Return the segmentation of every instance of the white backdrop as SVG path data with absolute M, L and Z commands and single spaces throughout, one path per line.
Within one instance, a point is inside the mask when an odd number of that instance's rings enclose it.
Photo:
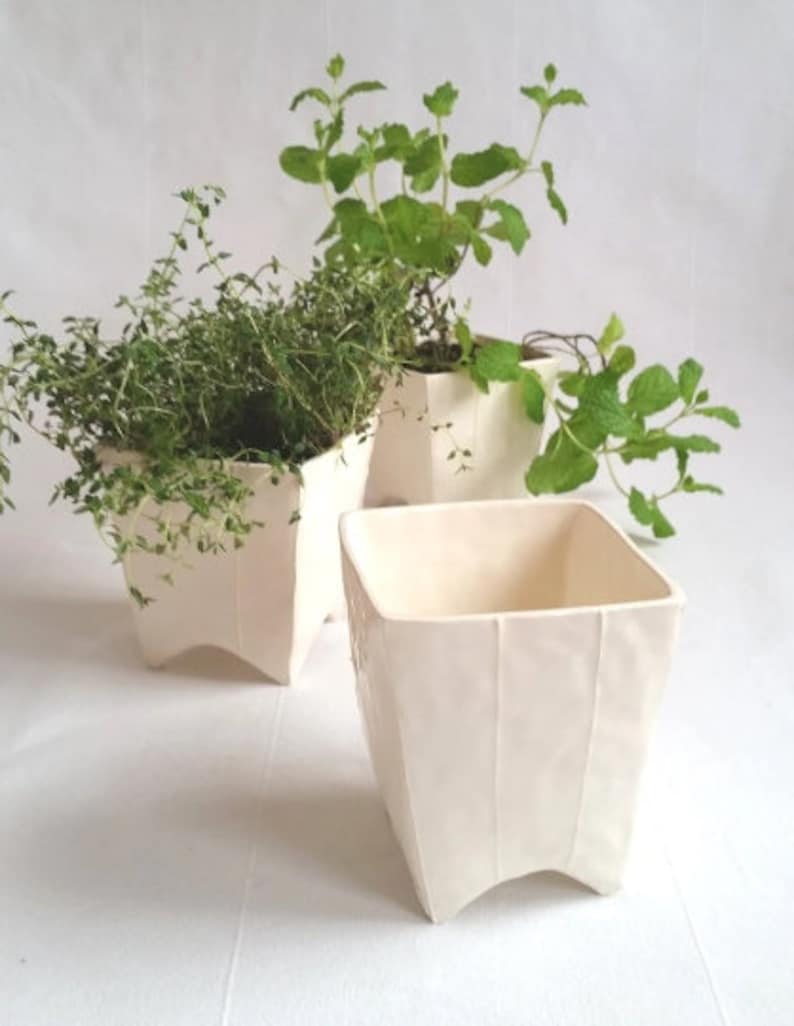
M 27 812 L 19 812 L 8 864 L 15 868 L 17 948 L 11 945 L 0 994 L 15 1012 L 2 1026 L 48 1023 L 370 1023 L 369 1000 L 381 1002 L 383 1023 L 445 1021 L 446 993 L 457 993 L 456 1021 L 507 1026 L 531 1023 L 720 1023 L 785 1026 L 794 1014 L 790 912 L 794 890 L 791 750 L 794 580 L 791 536 L 794 342 L 794 8 L 789 0 L 545 0 L 435 0 L 171 0 L 1 0 L 0 13 L 0 287 L 17 289 L 16 305 L 52 330 L 63 313 L 109 312 L 116 294 L 139 283 L 179 210 L 173 190 L 202 180 L 223 183 L 229 194 L 218 235 L 248 265 L 274 252 L 300 265 L 323 217 L 321 198 L 279 172 L 277 154 L 283 146 L 306 139 L 308 114 L 287 112 L 293 93 L 320 78 L 330 52 L 343 51 L 352 76 L 383 79 L 390 91 L 359 100 L 360 116 L 420 121 L 422 92 L 450 77 L 462 90 L 451 132 L 461 148 L 514 140 L 530 130 L 531 106 L 516 91 L 553 59 L 563 82 L 583 89 L 590 108 L 563 110 L 550 119 L 546 140 L 572 220 L 562 229 L 531 182 L 518 186 L 535 236 L 520 260 L 500 254 L 492 272 L 474 271 L 461 287 L 474 298 L 474 324 L 483 331 L 515 334 L 536 326 L 597 331 L 614 308 L 645 358 L 676 362 L 690 354 L 704 362 L 712 395 L 744 414 L 741 433 L 718 432 L 727 449 L 703 475 L 728 486 L 726 499 L 686 497 L 670 510 L 681 536 L 653 551 L 690 595 L 678 670 L 663 716 L 654 809 L 663 822 L 639 839 L 647 873 L 635 877 L 635 896 L 605 924 L 598 911 L 557 913 L 555 893 L 520 891 L 548 932 L 530 936 L 507 920 L 508 896 L 438 937 L 377 932 L 396 913 L 378 897 L 368 941 L 336 921 L 347 901 L 313 892 L 312 912 L 300 896 L 322 878 L 323 853 L 294 881 L 285 869 L 269 904 L 252 855 L 237 932 L 229 925 L 230 968 L 213 976 L 200 960 L 218 939 L 200 899 L 206 880 L 167 874 L 151 910 L 152 934 L 141 924 L 107 935 L 89 919 L 75 933 L 68 915 L 89 915 L 79 903 L 50 926 L 23 901 Z M 124 663 L 125 697 L 157 739 L 153 692 L 140 693 L 123 606 L 111 616 L 96 598 L 120 595 L 120 582 L 95 549 L 89 526 L 44 506 L 60 459 L 27 440 L 15 460 L 19 514 L 0 521 L 0 597 L 6 627 L 0 652 L 1 739 L 11 753 L 42 733 L 36 718 L 73 691 L 112 715 L 87 669 L 64 670 L 66 654 L 92 660 L 104 644 L 113 664 Z M 286 697 L 285 773 L 312 772 L 311 752 L 297 757 L 301 727 L 325 763 L 322 780 L 365 774 L 346 824 L 373 839 L 358 870 L 367 879 L 383 871 L 389 893 L 403 887 L 398 866 L 367 775 L 357 731 L 347 677 L 340 707 L 309 690 Z M 152 776 L 183 787 L 182 756 L 209 789 L 245 776 L 236 728 L 214 731 L 199 716 L 217 697 L 204 679 L 179 730 L 152 742 L 163 758 Z M 109 908 L 119 894 L 100 892 L 108 866 L 97 860 L 81 875 L 80 821 L 66 837 L 66 880 Z M 247 687 L 217 698 L 247 733 L 240 744 L 260 766 L 248 701 L 261 702 L 266 725 L 271 697 Z M 28 950 L 64 962 L 60 983 L 25 983 L 18 962 Z M 55 589 L 82 602 L 65 612 L 56 601 L 26 599 L 48 569 Z M 202 980 L 186 977 L 179 947 L 198 902 L 201 933 L 187 939 Z M 258 945 L 240 941 L 250 895 L 261 899 Z M 494 914 L 515 941 L 510 951 L 488 947 Z M 304 969 L 322 996 L 316 1008 L 298 995 Z M 573 958 L 587 987 L 568 996 L 566 967 Z M 310 799 L 302 812 L 328 827 L 329 805 Z M 535 953 L 548 977 L 527 976 L 522 953 Z M 115 744 L 97 748 L 97 775 L 107 774 Z M 31 803 L 51 786 L 52 773 L 31 778 Z M 219 817 L 221 831 L 248 822 L 242 809 Z M 142 887 L 137 863 L 124 884 L 127 901 Z M 383 997 L 389 972 L 406 972 L 404 986 Z M 191 739 L 199 736 L 208 768 L 193 764 Z M 278 947 L 265 955 L 275 900 Z M 92 643 L 85 624 L 94 616 L 107 637 Z M 300 721 L 302 714 L 326 717 L 327 734 Z M 276 957 L 277 976 L 261 976 L 260 957 Z M 75 792 L 91 802 L 93 784 L 76 777 Z M 297 829 L 286 804 L 279 816 L 287 835 Z M 170 918 L 174 885 L 187 905 Z M 183 695 L 162 685 L 172 713 Z M 342 660 L 342 638 L 320 655 Z M 70 540 L 71 548 L 46 548 L 53 536 Z M 52 902 L 59 873 L 42 885 Z M 324 937 L 316 951 L 303 929 Z M 146 989 L 162 972 L 166 990 Z M 97 823 L 108 813 L 97 792 Z M 160 962 L 146 968 L 149 945 Z M 240 879 L 229 870 L 231 896 Z

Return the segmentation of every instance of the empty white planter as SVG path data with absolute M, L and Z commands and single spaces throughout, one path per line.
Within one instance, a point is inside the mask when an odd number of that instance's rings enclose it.
M 523 407 L 518 383 L 491 383 L 488 395 L 481 392 L 465 372 L 422 373 L 406 370 L 399 380 L 393 380 L 387 387 L 380 405 L 381 414 L 373 452 L 367 491 L 367 504 L 371 506 L 521 497 L 527 495 L 524 480 L 528 467 L 540 449 L 543 426 L 530 421 Z M 547 385 L 553 381 L 559 363 L 553 356 L 526 361 L 522 366 L 536 370 Z M 469 450 L 472 456 L 465 460 L 471 469 L 460 470 L 461 459 L 448 459 L 451 449 Z
M 423 906 L 431 919 L 442 922 L 498 882 L 542 870 L 557 870 L 607 894 L 620 885 L 647 746 L 675 643 L 684 596 L 608 519 L 587 502 L 528 500 L 371 509 L 350 514 L 342 521 L 343 562 L 360 703 L 379 785 Z
M 372 445 L 371 436 L 363 443 L 351 435 L 340 447 L 307 461 L 301 468 L 302 484 L 294 474 L 281 474 L 279 484 L 272 484 L 268 466 L 236 463 L 233 472 L 256 488 L 245 513 L 266 525 L 252 530 L 239 550 L 229 545 L 225 553 L 203 555 L 195 551 L 188 554 L 189 567 L 177 567 L 167 558 L 135 552 L 124 561 L 127 581 L 155 600 L 144 608 L 134 607 L 135 623 L 144 657 L 148 665 L 159 666 L 181 653 L 198 646 L 214 646 L 234 654 L 277 682 L 287 684 L 295 680 L 323 621 L 343 603 L 338 530 L 338 514 L 361 506 Z M 165 584 L 160 575 L 171 571 L 174 585 Z M 300 519 L 290 524 L 292 512 L 300 511 Z

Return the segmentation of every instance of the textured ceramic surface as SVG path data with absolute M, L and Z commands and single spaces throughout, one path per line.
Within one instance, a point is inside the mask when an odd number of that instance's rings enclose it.
M 127 580 L 156 600 L 145 608 L 133 607 L 137 632 L 146 663 L 158 667 L 177 655 L 198 646 L 214 646 L 235 654 L 272 679 L 287 684 L 295 679 L 323 621 L 343 605 L 338 529 L 338 514 L 361 506 L 372 442 L 349 437 L 341 447 L 309 460 L 302 468 L 302 483 L 289 473 L 273 485 L 268 467 L 236 464 L 235 473 L 252 484 L 254 493 L 247 511 L 252 519 L 263 521 L 266 527 L 253 530 L 242 548 L 214 555 L 190 554 L 190 568 L 175 568 L 169 560 L 146 554 L 134 554 L 124 563 Z M 164 583 L 159 575 L 171 570 L 174 586 Z M 291 525 L 290 518 L 297 509 L 301 517 Z
M 516 383 L 492 383 L 488 394 L 482 393 L 465 373 L 455 372 L 432 374 L 405 372 L 401 379 L 390 384 L 384 394 L 367 487 L 367 504 L 371 506 L 525 497 L 524 478 L 530 463 L 540 449 L 543 427 L 530 421 L 522 405 L 520 389 Z M 524 363 L 537 371 L 548 384 L 557 373 L 558 359 L 548 357 Z M 460 461 L 448 459 L 452 448 L 468 449 L 473 455 L 465 461 L 471 468 L 460 472 Z
M 349 514 L 342 523 L 343 560 L 360 703 L 380 788 L 425 911 L 435 921 L 447 920 L 478 895 L 502 881 L 536 871 L 556 869 L 605 894 L 619 887 L 648 743 L 675 643 L 683 596 L 611 522 L 586 502 L 528 500 L 371 509 Z

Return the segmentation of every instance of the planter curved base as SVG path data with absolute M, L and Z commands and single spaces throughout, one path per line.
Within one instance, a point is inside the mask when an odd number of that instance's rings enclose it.
M 424 909 L 433 921 L 445 921 L 485 891 L 502 882 L 543 870 L 556 870 L 605 895 L 619 888 L 628 851 L 645 756 L 674 647 L 683 595 L 596 509 L 585 502 L 533 499 L 365 510 L 345 517 L 342 524 L 344 566 L 359 700 L 379 787 Z
M 265 525 L 252 531 L 241 548 L 214 554 L 190 553 L 188 567 L 177 569 L 165 558 L 136 552 L 125 561 L 126 581 L 154 600 L 144 608 L 133 607 L 136 629 L 144 658 L 148 665 L 159 668 L 177 656 L 197 647 L 211 646 L 233 654 L 270 679 L 283 684 L 295 682 L 321 625 L 343 602 L 338 527 L 339 514 L 361 506 L 372 442 L 349 436 L 340 447 L 307 461 L 301 468 L 301 479 L 287 473 L 274 485 L 265 466 L 238 463 L 233 470 L 255 489 L 246 514 Z M 163 574 L 173 570 L 173 584 L 164 583 Z

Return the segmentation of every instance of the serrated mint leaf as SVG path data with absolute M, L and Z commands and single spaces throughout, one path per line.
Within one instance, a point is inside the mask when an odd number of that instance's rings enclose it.
M 558 193 L 552 188 L 547 188 L 547 198 L 550 205 L 558 215 L 563 225 L 567 223 L 568 217 L 567 210 L 564 203 Z
M 423 139 L 404 163 L 404 170 L 407 175 L 412 176 L 440 167 L 440 154 L 438 140 L 434 137 Z
M 330 106 L 331 100 L 328 94 L 320 88 L 316 87 L 311 87 L 301 91 L 291 100 L 289 111 L 295 111 L 298 106 L 307 99 L 313 99 L 326 107 Z
M 700 407 L 692 411 L 698 415 L 717 419 L 725 423 L 734 428 L 739 428 L 741 425 L 739 414 L 732 408 L 725 406 L 715 406 L 711 407 Z
M 460 153 L 453 158 L 450 170 L 450 176 L 453 183 L 462 187 L 478 187 L 508 171 L 517 170 L 524 164 L 515 148 L 502 146 L 494 143 L 485 150 L 472 153 Z
M 639 523 L 645 526 L 649 526 L 653 522 L 654 516 L 649 500 L 636 487 L 632 487 L 629 496 L 629 508 L 632 514 Z
M 358 157 L 351 154 L 337 154 L 328 158 L 326 162 L 326 169 L 328 177 L 332 183 L 336 192 L 341 193 L 348 189 L 354 180 L 361 167 Z
M 489 209 L 499 214 L 500 222 L 504 231 L 504 238 L 509 242 L 511 247 L 516 254 L 520 254 L 530 234 L 522 213 L 519 209 L 511 204 L 496 198 L 488 203 Z
M 544 80 L 550 85 L 554 82 L 557 76 L 557 69 L 553 63 L 548 63 L 544 69 Z
M 609 360 L 608 365 L 609 370 L 619 377 L 631 371 L 635 365 L 636 361 L 636 355 L 634 349 L 627 345 L 618 345 Z
M 647 368 L 635 377 L 629 385 L 627 404 L 632 411 L 643 416 L 649 415 L 665 409 L 679 398 L 679 387 L 667 369 L 660 364 L 656 364 Z
M 279 162 L 283 171 L 292 177 L 304 182 L 315 184 L 321 183 L 322 178 L 320 167 L 320 152 L 303 146 L 291 146 L 282 151 L 279 158 Z
M 526 488 L 533 494 L 557 494 L 570 491 L 593 479 L 599 469 L 596 458 L 576 445 L 563 431 L 557 431 L 551 436 L 544 452 L 533 460 L 525 479 Z
M 549 106 L 566 105 L 586 105 L 586 100 L 579 90 L 569 88 L 565 88 L 558 91 L 550 97 Z
M 694 398 L 697 387 L 703 374 L 703 367 L 694 359 L 688 358 L 679 365 L 678 372 L 678 384 L 681 397 L 687 404 L 691 403 Z
M 724 494 L 723 489 L 715 485 L 707 483 L 697 482 L 689 476 L 683 483 L 682 490 L 689 493 L 697 493 L 699 492 L 720 495 Z
M 437 87 L 432 94 L 425 94 L 423 97 L 423 102 L 426 108 L 433 114 L 438 117 L 449 116 L 452 112 L 456 100 L 459 94 L 458 90 L 453 86 L 451 82 L 446 82 Z
M 482 219 L 483 209 L 482 204 L 477 201 L 464 200 L 456 203 L 455 212 L 464 217 L 469 224 L 474 228 L 478 228 Z
M 480 234 L 476 233 L 472 235 L 471 243 L 475 258 L 480 265 L 487 266 L 492 257 L 492 250 L 490 246 Z
M 335 54 L 329 61 L 326 67 L 326 70 L 329 76 L 334 80 L 338 80 L 343 74 L 345 66 L 345 62 L 341 54 Z
M 468 368 L 469 374 L 473 383 L 484 394 L 489 394 L 489 382 L 473 362 Z
M 359 82 L 353 84 L 344 91 L 339 100 L 343 102 L 355 95 L 386 89 L 384 84 L 376 80 L 368 80 Z
M 604 356 L 608 356 L 615 343 L 619 341 L 624 337 L 625 331 L 624 327 L 619 317 L 614 313 L 612 313 L 596 344 L 599 353 Z
M 620 401 L 618 393 L 617 380 L 608 370 L 598 374 L 587 377 L 579 397 L 579 419 L 587 418 L 598 431 L 610 435 L 629 438 L 634 437 L 642 430 Z
M 440 162 L 439 164 L 424 171 L 414 175 L 411 180 L 411 186 L 414 191 L 419 194 L 427 193 L 433 189 L 440 176 L 441 170 Z
M 520 375 L 521 350 L 519 346 L 508 342 L 496 342 L 478 347 L 475 354 L 475 366 L 482 376 L 489 381 L 505 382 L 517 380 Z
M 468 360 L 471 356 L 474 350 L 474 340 L 467 322 L 460 317 L 455 323 L 454 330 L 455 336 L 461 348 L 461 354 L 463 359 Z
M 586 375 L 576 372 L 563 372 L 559 378 L 559 388 L 566 394 L 573 397 L 581 395 L 587 379 Z
M 524 86 L 520 88 L 520 93 L 530 99 L 537 103 L 542 114 L 545 114 L 549 108 L 549 94 L 544 86 L 536 85 L 534 86 Z
M 630 511 L 637 521 L 644 526 L 650 526 L 655 537 L 660 538 L 670 537 L 675 534 L 675 529 L 661 511 L 655 498 L 648 498 L 641 492 L 633 486 L 630 493 L 628 503 Z
M 529 418 L 536 424 L 542 424 L 544 420 L 545 404 L 545 393 L 542 382 L 537 372 L 531 369 L 524 369 L 521 375 L 522 397 L 524 408 Z
M 405 160 L 413 150 L 413 141 L 410 131 L 404 124 L 396 123 L 389 123 L 382 126 L 381 131 L 381 136 L 383 143 L 383 153 L 380 159 L 386 159 L 393 158 L 399 160 Z

